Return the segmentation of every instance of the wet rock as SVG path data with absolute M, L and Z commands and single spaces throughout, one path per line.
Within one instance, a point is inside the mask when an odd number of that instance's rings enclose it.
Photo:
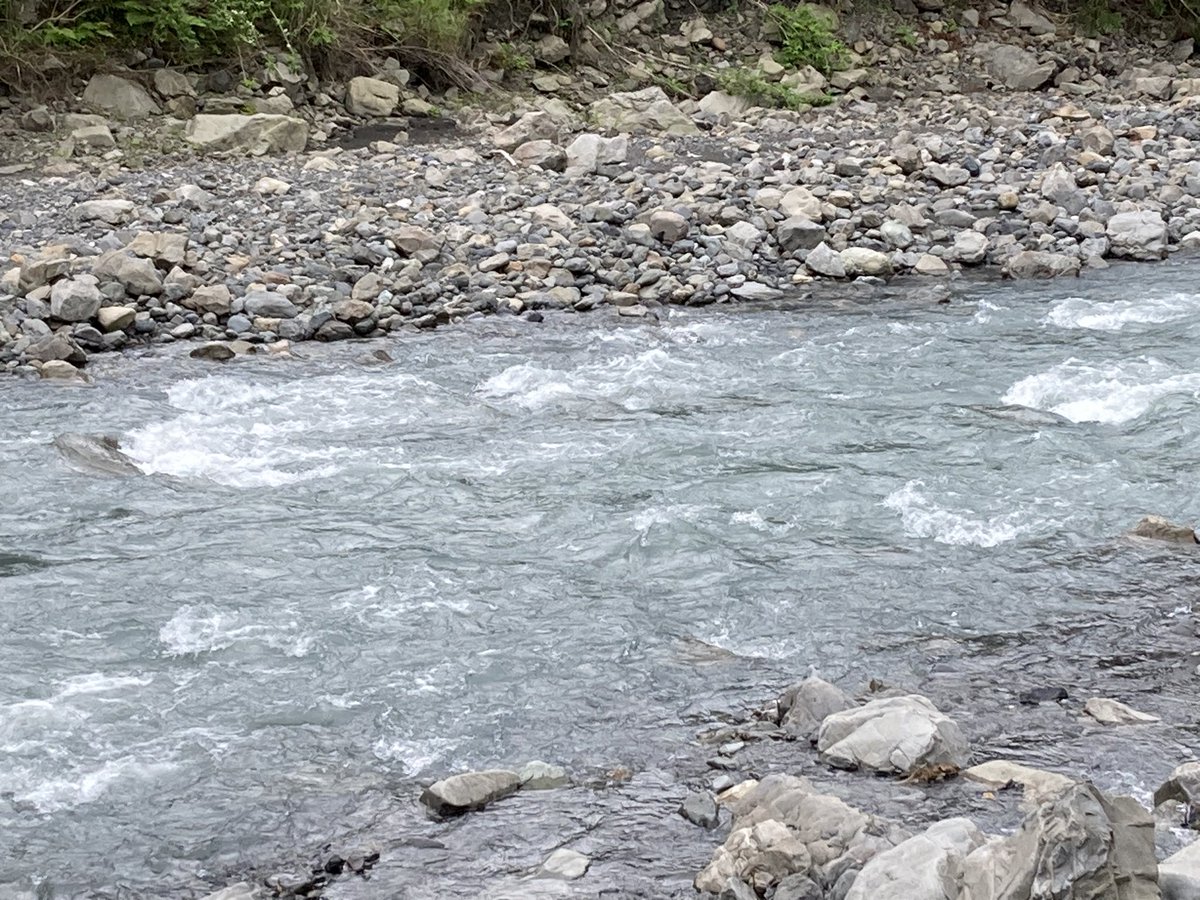
M 1137 711 L 1123 703 L 1112 699 L 1093 697 L 1085 703 L 1084 712 L 1091 717 L 1102 724 L 1113 725 L 1147 724 L 1161 721 L 1158 717 Z
M 33 341 L 25 350 L 25 355 L 28 359 L 44 362 L 55 360 L 65 360 L 81 366 L 86 360 L 86 354 L 65 334 L 58 332 L 41 337 Z
M 969 747 L 957 724 L 939 711 L 927 698 L 919 695 L 905 695 L 871 701 L 863 706 L 832 714 L 823 721 L 818 733 L 817 747 L 822 761 L 839 768 L 862 768 L 878 772 L 908 774 L 919 768 L 938 765 L 965 766 L 969 755 Z
M 1077 900 L 1103 897 L 1124 900 L 1159 900 L 1153 818 L 1133 798 L 1108 796 L 1089 784 L 1074 785 L 1028 815 L 1015 835 L 990 842 L 971 853 L 963 863 L 962 898 L 972 900 L 1013 900 L 1038 896 Z
M 220 151 L 258 155 L 270 153 L 295 153 L 303 151 L 308 141 L 308 125 L 304 120 L 285 115 L 269 114 L 242 115 L 238 114 L 200 114 L 189 120 L 185 130 L 185 139 L 199 149 L 212 152 Z
M 1117 213 L 1108 220 L 1105 234 L 1109 238 L 1112 255 L 1121 258 L 1144 260 L 1162 259 L 1167 255 L 1167 227 L 1159 213 L 1149 210 Z
M 520 777 L 517 773 L 505 770 L 489 770 L 454 775 L 433 784 L 423 792 L 420 801 L 435 814 L 444 816 L 460 814 L 469 811 L 483 809 L 486 805 L 515 793 L 520 787 Z
M 709 793 L 705 791 L 692 791 L 687 794 L 679 809 L 680 815 L 690 822 L 703 828 L 708 829 L 714 828 L 719 822 L 719 810 L 715 798 Z
M 1186 806 L 1186 824 L 1195 827 L 1200 824 L 1200 762 L 1188 762 L 1176 767 L 1168 778 L 1154 793 L 1153 802 L 1155 806 L 1171 801 L 1178 801 Z
M 520 782 L 522 790 L 544 790 L 555 789 L 567 786 L 571 783 L 566 771 L 562 767 L 535 760 L 525 765 L 519 773 Z
M 90 79 L 83 93 L 84 103 L 109 115 L 125 119 L 138 119 L 161 113 L 161 108 L 141 85 L 128 79 L 110 74 L 97 74 Z
M 1032 809 L 1074 784 L 1078 781 L 1063 774 L 1037 769 L 1006 760 L 992 760 L 963 770 L 961 774 L 967 779 L 978 783 L 991 790 L 1002 790 L 1011 785 L 1020 785 L 1023 789 L 1023 808 Z
M 1003 272 L 1006 277 L 1021 279 L 1036 278 L 1051 278 L 1067 276 L 1078 276 L 1081 269 L 1081 262 L 1077 257 L 1046 251 L 1023 250 L 1011 257 L 1004 265 Z
M 39 370 L 40 377 L 44 379 L 54 379 L 58 380 L 78 378 L 80 374 L 79 370 L 72 364 L 64 360 L 50 360 L 42 364 Z
M 1189 845 L 1161 862 L 1158 868 L 1158 878 L 1163 900 L 1197 900 L 1200 896 L 1200 840 Z
M 228 345 L 221 342 L 211 342 L 190 350 L 189 357 L 197 359 L 203 359 L 218 362 L 224 362 L 235 357 L 235 351 Z
M 966 856 L 984 842 L 985 836 L 969 819 L 953 818 L 933 824 L 927 830 L 876 856 L 863 867 L 846 895 L 845 900 L 944 900 L 957 894 L 955 888 Z
M 98 313 L 103 298 L 98 286 L 98 280 L 93 275 L 80 275 L 73 278 L 58 281 L 51 287 L 50 298 L 50 312 L 53 317 L 65 322 L 81 322 L 88 321 Z
M 613 94 L 606 98 L 593 102 L 589 107 L 589 116 L 599 127 L 614 131 L 637 133 L 654 133 L 674 135 L 687 135 L 699 133 L 697 127 L 684 113 L 672 104 L 661 88 L 654 86 L 637 91 Z
M 353 115 L 362 116 L 384 117 L 390 115 L 395 111 L 400 99 L 400 90 L 398 86 L 378 79 L 360 76 L 351 79 L 347 84 L 346 105 L 347 111 Z
M 582 878 L 586 873 L 590 864 L 590 858 L 581 853 L 565 848 L 561 848 L 554 851 L 543 863 L 540 872 L 542 876 L 571 880 Z
M 780 249 L 785 252 L 792 252 L 800 249 L 811 250 L 826 239 L 827 235 L 824 227 L 803 216 L 791 216 L 782 221 L 776 226 L 775 233 L 776 241 Z
M 1060 686 L 1043 686 L 1018 693 L 1018 702 L 1025 705 L 1035 705 L 1046 702 L 1056 702 L 1068 699 L 1068 692 Z
M 762 282 L 752 281 L 747 281 L 733 287 L 730 292 L 741 300 L 752 301 L 764 301 L 776 299 L 782 296 L 783 292 Z
M 777 703 L 780 714 L 779 724 L 787 730 L 806 740 L 814 741 L 823 719 L 834 713 L 853 708 L 855 703 L 848 695 L 835 685 L 811 675 L 799 683 L 787 689 L 779 698 Z
M 1138 522 L 1130 533 L 1134 536 L 1173 543 L 1194 544 L 1200 542 L 1192 526 L 1174 524 L 1164 518 L 1156 516 L 1147 516 Z
M 246 882 L 240 882 L 204 896 L 201 900 L 265 900 L 266 893 L 259 888 Z
M 846 276 L 847 272 L 841 256 L 823 241 L 805 256 L 805 264 L 809 270 L 815 274 L 832 278 L 842 278 Z

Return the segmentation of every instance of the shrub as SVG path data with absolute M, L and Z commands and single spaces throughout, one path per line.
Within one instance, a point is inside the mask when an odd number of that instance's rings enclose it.
M 833 101 L 828 95 L 822 94 L 814 95 L 802 94 L 783 84 L 767 81 L 758 72 L 743 68 L 731 68 L 721 72 L 718 77 L 718 85 L 727 93 L 744 98 L 757 106 L 797 110 L 810 107 L 827 105 Z
M 776 57 L 780 64 L 791 67 L 811 66 L 827 76 L 837 69 L 844 67 L 848 61 L 848 52 L 845 46 L 834 34 L 829 20 L 819 15 L 806 5 L 791 7 L 776 3 L 768 7 L 768 14 L 779 28 L 782 46 Z

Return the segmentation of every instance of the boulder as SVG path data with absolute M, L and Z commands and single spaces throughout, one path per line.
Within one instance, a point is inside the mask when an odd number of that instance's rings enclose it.
M 659 209 L 652 212 L 649 218 L 650 233 L 657 239 L 668 246 L 684 238 L 688 234 L 689 228 L 688 220 L 681 214 L 672 210 Z
M 1161 862 L 1158 869 L 1158 877 L 1162 900 L 1200 900 L 1200 840 L 1189 845 Z
M 548 790 L 564 787 L 570 785 L 570 779 L 565 769 L 559 766 L 535 760 L 523 766 L 519 774 L 522 790 Z
M 1064 276 L 1078 276 L 1081 269 L 1081 261 L 1076 257 L 1065 254 L 1042 251 L 1023 250 L 1008 259 L 1003 268 L 1004 276 L 1012 278 L 1050 278 Z
M 1163 259 L 1167 254 L 1167 226 L 1159 213 L 1150 210 L 1117 213 L 1108 220 L 1106 234 L 1110 242 L 1111 253 L 1114 257 L 1142 260 Z
M 124 119 L 137 119 L 161 113 L 161 108 L 141 85 L 122 77 L 109 74 L 97 74 L 90 79 L 83 93 L 84 103 L 111 116 Z
M 63 322 L 86 322 L 98 313 L 103 298 L 98 287 L 98 279 L 89 275 L 80 275 L 73 278 L 58 281 L 52 286 L 50 296 L 50 312 L 53 317 Z
M 131 220 L 136 206 L 130 201 L 122 199 L 98 199 L 80 203 L 74 207 L 73 214 L 79 221 L 101 221 L 110 225 L 118 225 Z
M 820 222 L 823 218 L 822 202 L 812 194 L 806 187 L 795 187 L 786 192 L 780 200 L 779 208 L 784 215 L 788 217 L 803 216 L 815 222 Z
M 839 253 L 835 252 L 823 241 L 805 255 L 805 264 L 808 269 L 815 274 L 832 278 L 843 278 L 847 274 L 845 266 Z
M 289 299 L 280 294 L 263 290 L 255 290 L 247 293 L 243 299 L 243 308 L 248 316 L 256 317 L 290 319 L 295 317 L 299 311 Z
M 706 791 L 693 791 L 688 793 L 682 802 L 679 809 L 680 815 L 690 822 L 706 829 L 713 829 L 719 822 L 719 809 L 716 801 L 711 794 Z
M 268 895 L 265 891 L 247 882 L 239 882 L 204 896 L 199 900 L 261 900 Z
M 435 235 L 423 228 L 411 225 L 401 225 L 392 233 L 391 237 L 399 252 L 407 256 L 415 256 L 420 253 L 436 253 L 439 249 L 442 243 Z
M 862 869 L 846 894 L 844 900 L 946 900 L 957 897 L 957 884 L 965 857 L 982 844 L 986 837 L 969 819 L 953 818 L 933 824 L 925 831 L 874 857 Z
M 749 101 L 742 97 L 733 95 L 722 91 L 711 91 L 699 100 L 698 107 L 701 112 L 714 116 L 728 116 L 732 118 L 739 116 L 746 112 L 750 107 Z
M 822 761 L 839 768 L 861 768 L 876 772 L 908 774 L 919 768 L 938 765 L 965 767 L 970 749 L 958 725 L 938 710 L 927 698 L 919 695 L 904 695 L 874 700 L 862 706 L 832 714 L 823 721 L 818 733 L 817 747 Z
M 107 150 L 116 146 L 115 138 L 107 125 L 92 125 L 73 129 L 70 140 L 78 147 L 96 150 Z
M 918 275 L 935 276 L 945 275 L 949 273 L 949 268 L 945 262 L 938 257 L 928 253 L 923 253 L 917 260 L 913 267 L 913 272 Z
M 566 169 L 568 173 L 586 174 L 595 172 L 600 167 L 624 163 L 628 155 L 628 139 L 622 136 L 608 138 L 597 134 L 587 133 L 576 137 L 566 149 Z
M 977 265 L 983 263 L 986 259 L 989 243 L 988 238 L 983 234 L 973 231 L 962 231 L 956 235 L 952 251 L 952 255 L 954 260 L 964 265 Z
M 190 351 L 189 356 L 196 359 L 203 359 L 218 362 L 225 362 L 235 357 L 235 352 L 228 344 L 221 342 L 209 342 Z
M 846 275 L 853 277 L 864 276 L 886 276 L 891 274 L 893 269 L 891 255 L 867 248 L 851 247 L 841 251 L 840 256 Z
M 349 298 L 336 302 L 331 309 L 333 316 L 338 320 L 352 325 L 369 319 L 375 312 L 374 306 L 366 300 Z
M 956 187 L 966 184 L 970 179 L 970 174 L 968 170 L 960 166 L 950 166 L 935 162 L 931 162 L 924 166 L 924 173 L 931 179 L 944 187 Z
M 190 296 L 179 301 L 181 305 L 201 313 L 210 312 L 221 317 L 230 315 L 232 304 L 232 297 L 228 287 L 222 284 L 198 287 Z
M 50 360 L 42 364 L 39 370 L 40 377 L 46 379 L 73 379 L 79 376 L 79 370 L 72 364 L 64 360 Z
M 199 149 L 216 152 L 223 151 L 255 155 L 274 153 L 295 153 L 303 151 L 307 143 L 309 127 L 304 120 L 285 115 L 269 114 L 242 115 L 238 114 L 200 114 L 189 120 L 185 130 L 185 139 Z
M 778 699 L 778 708 L 780 712 L 780 726 L 806 740 L 814 740 L 823 720 L 833 713 L 853 708 L 855 702 L 837 686 L 814 676 L 811 676 L 788 688 Z
M 1050 62 L 1040 63 L 1036 55 L 1022 47 L 1011 45 L 997 45 L 992 48 L 986 61 L 988 69 L 995 83 L 1013 90 L 1032 91 L 1041 88 L 1056 74 L 1056 65 Z
M 26 261 L 20 268 L 17 275 L 17 292 L 25 293 L 43 286 L 69 273 L 71 266 L 71 260 L 67 253 L 67 248 L 60 246 L 44 248 L 36 259 Z
M 1082 148 L 1086 151 L 1105 156 L 1112 155 L 1115 143 L 1115 137 L 1112 131 L 1102 125 L 1096 125 L 1083 131 L 1080 136 Z
M 101 308 L 98 312 L 96 317 L 102 331 L 107 332 L 121 331 L 132 325 L 136 317 L 136 311 L 133 307 L 119 306 Z
M 1193 544 L 1200 543 L 1200 539 L 1191 525 L 1177 525 L 1164 518 L 1157 516 L 1147 516 L 1140 520 L 1129 533 L 1134 536 L 1174 543 Z
M 546 34 L 536 41 L 532 46 L 533 55 L 536 61 L 549 65 L 553 65 L 565 61 L 570 55 L 570 46 L 568 42 L 557 34 Z
M 1022 809 L 1030 810 L 1075 784 L 1077 780 L 1063 774 L 1042 770 L 1005 760 L 993 760 L 962 770 L 963 778 L 979 783 L 989 790 L 1002 790 L 1011 785 L 1020 785 L 1023 789 Z
M 177 70 L 166 68 L 154 69 L 153 80 L 154 90 L 161 96 L 165 98 L 188 97 L 194 97 L 196 92 L 191 80 L 188 76 Z
M 189 237 L 185 234 L 164 232 L 160 233 L 151 232 L 141 232 L 124 248 L 137 256 L 146 258 L 162 264 L 168 268 L 184 264 Z
M 1155 806 L 1173 800 L 1184 804 L 1186 808 L 1186 821 L 1193 825 L 1200 823 L 1200 762 L 1188 762 L 1176 767 L 1168 778 L 1154 793 L 1153 802 Z
M 614 131 L 637 133 L 654 133 L 672 135 L 688 135 L 697 134 L 698 130 L 692 120 L 673 104 L 660 87 L 654 86 L 637 91 L 613 94 L 606 98 L 593 102 L 589 107 L 589 116 L 598 127 Z
M 86 361 L 86 354 L 67 335 L 60 333 L 53 333 L 39 338 L 32 342 L 25 350 L 25 355 L 28 359 L 44 362 L 55 360 L 65 360 L 74 364 L 81 365 Z
M 564 129 L 563 123 L 546 111 L 538 110 L 523 114 L 517 121 L 498 132 L 492 140 L 496 147 L 507 152 L 513 151 L 517 147 L 532 140 L 545 140 L 556 141 Z
M 524 166 L 537 166 L 548 171 L 563 171 L 566 166 L 566 152 L 553 142 L 548 140 L 527 141 L 513 150 L 512 156 L 520 164 Z
M 1148 724 L 1161 721 L 1158 717 L 1140 712 L 1116 700 L 1106 698 L 1092 697 L 1085 703 L 1084 713 L 1102 724 L 1113 725 Z
M 92 272 L 102 282 L 118 282 L 130 296 L 159 295 L 163 289 L 163 278 L 151 260 L 134 256 L 124 250 L 115 250 L 102 255 L 93 263 Z
M 963 863 L 962 888 L 958 900 L 1028 900 L 1033 897 L 1060 900 L 1159 900 L 1153 817 L 1132 798 L 1107 796 L 1089 783 L 1075 784 L 1029 813 L 1016 834 L 987 843 L 971 853 Z
M 1059 162 L 1044 174 L 1040 188 L 1040 193 L 1046 199 L 1065 210 L 1070 215 L 1078 215 L 1087 205 L 1087 198 L 1077 185 L 1074 176 Z
M 347 85 L 345 106 L 350 114 L 360 116 L 386 117 L 394 112 L 400 100 L 400 90 L 397 85 L 374 78 L 360 76 L 351 79 Z
M 811 250 L 824 241 L 827 235 L 823 226 L 802 215 L 795 215 L 787 218 L 776 225 L 775 234 L 776 241 L 780 249 L 785 252 L 793 252 L 797 250 Z
M 541 225 L 560 233 L 566 233 L 570 231 L 573 224 L 570 218 L 557 206 L 548 203 L 544 203 L 533 206 L 526 210 L 535 225 Z
M 1022 0 L 1013 0 L 1008 10 L 1007 17 L 1016 27 L 1027 31 L 1036 36 L 1055 34 L 1056 30 L 1055 26 L 1049 18 L 1033 8 Z
M 520 776 L 515 772 L 504 770 L 486 770 L 455 775 L 434 783 L 421 794 L 420 801 L 435 814 L 443 816 L 461 814 L 469 811 L 483 809 L 486 805 L 515 793 L 520 788 Z

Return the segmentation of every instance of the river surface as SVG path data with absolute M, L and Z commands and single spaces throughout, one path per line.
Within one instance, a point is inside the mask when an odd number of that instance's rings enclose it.
M 1123 268 L 1050 284 L 959 283 L 945 305 L 909 284 L 874 291 L 852 287 L 775 306 L 674 310 L 662 325 L 616 322 L 607 315 L 484 319 L 387 343 L 394 364 L 363 364 L 363 346 L 297 346 L 294 359 L 247 358 L 222 367 L 169 354 L 100 361 L 91 388 L 0 380 L 0 893 L 40 888 L 39 897 L 189 897 L 362 844 L 383 851 L 373 881 L 338 879 L 330 897 L 535 896 L 523 879 L 554 846 L 580 847 L 593 856 L 593 870 L 576 885 L 538 886 L 548 896 L 680 896 L 717 841 L 672 813 L 688 784 L 707 780 L 697 732 L 734 716 L 812 670 L 857 691 L 871 677 L 925 691 L 963 723 L 981 759 L 1000 754 L 1083 774 L 1146 799 L 1163 774 L 1196 751 L 1195 551 L 1121 537 L 1145 513 L 1195 521 L 1200 431 L 1200 268 L 1167 265 Z M 460 769 L 519 765 L 534 758 L 565 765 L 579 786 L 508 801 L 454 824 L 431 823 L 415 804 L 421 784 Z M 110 477 L 69 466 L 50 442 L 66 431 L 113 434 L 146 475 Z M 1082 723 L 1078 707 L 1093 693 L 1116 697 L 1165 719 L 1161 726 L 1113 731 Z M 1067 705 L 1020 706 L 1018 692 L 1042 685 L 1067 687 Z M 841 787 L 865 805 L 880 782 L 838 775 Z M 810 753 L 787 744 L 769 764 L 811 769 Z

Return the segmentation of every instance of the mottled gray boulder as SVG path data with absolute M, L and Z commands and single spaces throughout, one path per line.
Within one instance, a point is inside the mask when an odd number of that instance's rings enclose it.
M 1106 156 L 1112 154 L 1115 143 L 1115 137 L 1112 131 L 1103 125 L 1096 125 L 1083 131 L 1080 136 L 1081 144 L 1084 150 Z
M 805 264 L 810 271 L 818 275 L 834 278 L 842 278 L 847 275 L 846 268 L 841 256 L 823 241 L 805 255 Z
M 136 206 L 130 201 L 122 199 L 97 199 L 78 204 L 73 211 L 74 216 L 80 221 L 101 221 L 110 225 L 118 225 L 130 221 Z
M 563 171 L 566 166 L 566 152 L 551 140 L 537 140 L 524 143 L 514 149 L 512 155 L 515 161 L 524 166 L 537 166 L 548 171 Z
M 570 46 L 567 41 L 557 34 L 547 34 L 538 39 L 532 46 L 534 57 L 537 61 L 550 65 L 559 63 L 567 59 L 570 55 Z
M 811 676 L 787 689 L 778 699 L 781 727 L 807 740 L 814 740 L 823 719 L 830 715 L 854 707 L 854 700 L 836 686 L 815 676 Z
M 295 317 L 299 311 L 295 305 L 287 298 L 280 294 L 263 290 L 255 290 L 247 293 L 243 299 L 243 308 L 247 315 L 254 317 L 289 319 Z
M 799 249 L 812 250 L 827 237 L 825 227 L 803 216 L 797 215 L 786 218 L 777 225 L 775 231 L 776 242 L 783 252 L 792 252 Z
M 51 287 L 50 302 L 50 312 L 53 317 L 65 322 L 82 322 L 90 320 L 99 310 L 102 300 L 96 277 L 88 275 L 80 275 L 73 278 L 58 281 Z
M 1200 840 L 1185 847 L 1159 864 L 1158 873 L 1159 884 L 1163 900 L 1200 900 Z
M 674 135 L 688 135 L 697 134 L 698 130 L 693 121 L 671 102 L 660 87 L 654 86 L 637 91 L 613 94 L 606 98 L 593 102 L 589 107 L 589 117 L 598 127 L 614 131 L 634 133 L 652 133 Z
M 556 141 L 564 130 L 564 123 L 542 109 L 523 114 L 517 121 L 498 132 L 493 139 L 495 146 L 502 150 L 510 152 L 520 145 L 533 140 L 547 140 Z
M 1187 822 L 1194 826 L 1200 825 L 1200 762 L 1187 762 L 1175 768 L 1168 779 L 1154 792 L 1153 801 L 1155 806 L 1173 800 L 1185 804 Z
M 595 172 L 600 167 L 624 163 L 628 155 L 628 139 L 622 136 L 606 137 L 597 134 L 585 133 L 577 136 L 566 148 L 566 169 L 568 173 L 577 173 L 582 174 Z
M 220 316 L 227 316 L 231 312 L 232 298 L 228 287 L 222 284 L 208 286 L 203 286 L 196 289 L 190 296 L 180 300 L 180 304 L 195 311 L 202 313 L 210 312 Z
M 1058 773 L 1037 769 L 1007 760 L 991 760 L 963 770 L 962 774 L 964 778 L 978 783 L 991 790 L 1002 790 L 1011 785 L 1020 785 L 1023 790 L 1022 809 L 1031 810 L 1076 783 L 1077 779 Z
M 945 187 L 956 187 L 966 184 L 970 177 L 968 170 L 962 167 L 946 165 L 932 161 L 924 167 L 925 174 L 932 180 Z
M 107 150 L 116 146 L 115 138 L 107 125 L 91 125 L 74 129 L 71 133 L 70 140 L 76 147 L 95 150 Z
M 178 266 L 184 264 L 189 239 L 186 234 L 166 232 L 141 232 L 124 248 L 137 256 L 153 260 L 167 267 Z
M 1011 45 L 994 45 L 987 54 L 987 64 L 990 75 L 997 84 L 1013 90 L 1030 91 L 1037 90 L 1047 83 L 1056 73 L 1056 65 L 1050 62 L 1040 63 L 1036 55 L 1022 47 Z
M 1042 196 L 1051 202 L 1064 209 L 1071 215 L 1078 215 L 1087 205 L 1086 197 L 1077 185 L 1074 176 L 1059 162 L 1043 175 L 1040 190 Z
M 1017 27 L 1025 30 L 1036 36 L 1051 35 L 1056 32 L 1055 25 L 1048 17 L 1035 9 L 1023 0 L 1013 0 L 1007 14 L 1007 18 Z
M 1167 254 L 1167 227 L 1160 214 L 1152 209 L 1118 213 L 1109 219 L 1106 229 L 1112 255 L 1116 257 L 1141 260 L 1163 259 Z
M 846 275 L 854 277 L 863 276 L 886 276 L 891 274 L 893 269 L 891 255 L 867 248 L 851 247 L 841 251 L 840 258 Z
M 1074 256 L 1046 251 L 1023 250 L 1008 259 L 1004 265 L 1003 272 L 1009 278 L 1051 278 L 1065 276 L 1078 276 L 1081 269 L 1081 261 Z
M 965 858 L 985 841 L 985 835 L 967 818 L 952 818 L 934 824 L 925 831 L 874 857 L 863 867 L 846 895 L 845 900 L 956 900 L 958 893 L 957 885 Z
M 83 350 L 77 346 L 71 338 L 61 333 L 53 333 L 39 338 L 32 342 L 25 350 L 25 355 L 28 359 L 44 362 L 55 360 L 65 360 L 77 365 L 82 365 L 87 358 Z
M 1175 524 L 1162 517 L 1156 516 L 1146 516 L 1137 523 L 1130 533 L 1134 536 L 1173 543 L 1193 544 L 1200 543 L 1200 539 L 1191 525 Z
M 421 794 L 420 801 L 436 815 L 453 815 L 481 809 L 490 803 L 515 793 L 520 788 L 520 778 L 517 773 L 505 770 L 486 770 L 455 775 L 434 783 Z
M 956 235 L 952 251 L 952 258 L 963 265 L 977 265 L 983 263 L 986 259 L 989 243 L 988 238 L 983 234 L 973 231 L 962 231 Z
M 787 191 L 780 200 L 779 207 L 783 214 L 788 217 L 803 216 L 815 222 L 820 222 L 823 218 L 822 202 L 817 198 L 805 187 L 796 187 Z
M 822 761 L 839 768 L 861 768 L 876 772 L 908 774 L 919 768 L 937 765 L 966 766 L 970 748 L 957 724 L 938 710 L 927 698 L 919 695 L 905 695 L 874 700 L 862 706 L 832 714 L 824 720 L 819 730 L 817 745 Z
M 406 256 L 414 256 L 420 253 L 432 253 L 438 251 L 442 243 L 435 235 L 420 226 L 401 225 L 392 232 L 391 238 L 399 251 Z
M 659 209 L 652 212 L 649 218 L 649 225 L 651 233 L 656 239 L 667 245 L 673 244 L 686 236 L 689 230 L 689 224 L 686 218 L 679 213 L 672 210 Z
M 162 277 L 152 261 L 148 259 L 134 256 L 123 250 L 109 252 L 99 257 L 93 265 L 93 275 L 102 281 L 118 282 L 130 296 L 157 295 L 163 291 L 163 282 Z
M 706 791 L 692 791 L 687 794 L 680 806 L 679 811 L 683 818 L 703 828 L 708 829 L 714 828 L 719 822 L 719 809 L 716 801 L 711 794 Z
M 188 121 L 185 131 L 185 140 L 202 150 L 260 155 L 271 153 L 296 153 L 304 150 L 308 139 L 308 125 L 304 120 L 285 115 L 269 114 L 242 115 L 238 114 L 201 114 Z
M 971 853 L 964 862 L 960 900 L 1029 900 L 1034 897 L 1063 900 L 1160 900 L 1154 838 L 1154 822 L 1149 813 L 1132 798 L 1107 796 L 1089 783 L 1073 785 L 1029 814 L 1014 835 L 987 843 Z
M 389 116 L 395 111 L 400 99 L 400 90 L 398 86 L 378 79 L 362 76 L 353 78 L 348 82 L 345 103 L 348 112 L 352 115 L 382 117 Z
M 697 105 L 700 111 L 709 115 L 718 117 L 723 116 L 734 118 L 743 114 L 750 108 L 750 102 L 744 98 L 721 91 L 711 91 L 702 98 Z
M 196 93 L 194 85 L 188 76 L 177 70 L 166 68 L 154 69 L 153 80 L 154 90 L 161 96 L 165 98 L 188 97 L 194 97 Z
M 97 74 L 90 79 L 83 93 L 84 103 L 111 116 L 124 119 L 137 119 L 161 113 L 161 109 L 146 90 L 140 85 L 128 79 L 109 74 Z

